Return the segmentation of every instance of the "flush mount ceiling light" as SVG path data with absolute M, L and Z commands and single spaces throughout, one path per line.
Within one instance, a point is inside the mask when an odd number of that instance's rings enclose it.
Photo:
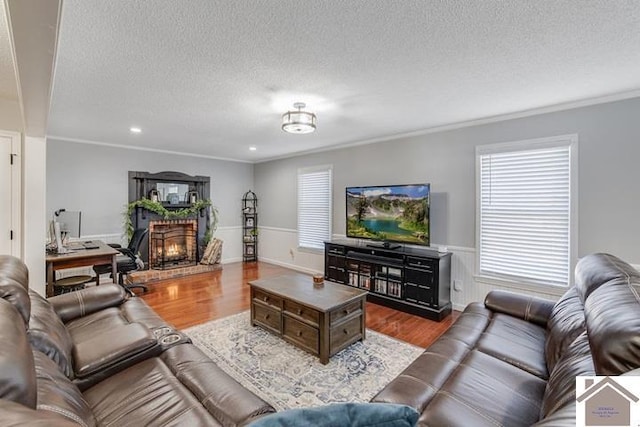
M 132 127 L 129 129 L 131 133 L 140 133 L 142 132 L 141 128 L 137 127 Z
M 315 131 L 316 127 L 316 118 L 315 114 L 302 110 L 306 107 L 305 103 L 298 102 L 293 105 L 298 110 L 290 111 L 282 115 L 282 130 L 288 133 L 301 134 L 311 133 Z

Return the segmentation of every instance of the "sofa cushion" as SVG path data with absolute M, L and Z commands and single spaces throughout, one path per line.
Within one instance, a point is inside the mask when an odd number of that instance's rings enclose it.
M 479 351 L 475 350 L 470 352 L 461 365 L 437 393 L 431 402 L 422 413 L 419 422 L 425 425 L 467 426 L 530 425 L 538 420 L 541 400 L 545 389 L 546 381 L 513 365 Z
M 549 378 L 543 351 L 547 335 L 543 327 L 525 320 L 499 313 L 494 315 L 491 322 L 478 342 L 477 349 L 488 354 L 544 379 Z
M 378 427 L 411 427 L 415 425 L 419 415 L 414 408 L 403 405 L 375 403 L 346 403 L 342 404 L 333 404 L 321 407 L 293 409 L 269 415 L 251 423 L 248 427 L 305 427 L 309 426 L 324 427 L 344 426 L 359 427 L 373 426 Z
M 3 345 L 0 345 L 0 399 L 8 400 L 19 403 L 31 408 L 35 408 L 36 400 L 36 381 L 34 364 L 24 324 L 21 316 L 12 304 L 0 298 L 0 341 Z
M 65 376 L 61 373 L 56 364 L 46 356 L 35 349 L 33 353 L 36 368 L 37 386 L 37 409 L 41 411 L 49 411 L 64 417 L 82 426 L 88 427 L 92 427 L 97 424 L 88 404 L 77 387 Z
M 61 370 L 67 377 L 72 378 L 73 374 L 73 367 L 72 354 L 73 342 L 69 333 L 49 302 L 41 296 L 35 292 L 30 290 L 29 294 L 31 301 L 31 313 L 28 332 L 30 342 L 34 348 L 45 354 L 57 364 Z
M 585 329 L 584 306 L 577 291 L 577 287 L 571 287 L 555 304 L 547 324 L 547 339 L 545 345 L 545 357 L 548 371 L 552 372 L 557 362 L 562 356 L 567 348 Z
M 158 358 L 154 357 L 139 363 L 106 379 L 85 391 L 84 395 L 92 410 L 99 425 L 122 426 L 155 425 L 216 426 L 222 425 L 202 406 L 199 400 L 174 376 L 169 368 Z
M 93 313 L 67 322 L 65 326 L 68 330 L 70 335 L 75 343 L 89 340 L 104 333 L 129 324 L 128 320 L 123 317 L 118 307 L 111 307 Z
M 575 378 L 579 375 L 595 375 L 587 333 L 583 332 L 570 344 L 557 363 L 555 368 L 551 374 L 545 390 L 541 408 L 541 419 L 549 416 L 564 406 L 575 401 L 576 394 L 575 385 Z
M 120 308 L 123 316 L 130 322 L 140 323 L 150 329 L 154 329 L 162 326 L 166 326 L 166 321 L 161 318 L 142 298 L 136 298 L 130 298 L 122 304 Z
M 243 425 L 255 418 L 275 411 L 273 407 L 241 385 L 222 370 L 198 348 L 191 344 L 180 344 L 166 350 L 160 357 L 173 374 L 201 403 L 216 419 L 224 425 Z

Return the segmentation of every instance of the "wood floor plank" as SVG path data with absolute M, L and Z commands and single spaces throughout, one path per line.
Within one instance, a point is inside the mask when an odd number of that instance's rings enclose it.
M 140 295 L 159 315 L 179 329 L 185 328 L 238 313 L 249 309 L 249 281 L 261 278 L 275 277 L 293 271 L 286 268 L 262 262 L 225 264 L 221 270 L 180 278 L 161 281 L 149 284 L 149 292 Z M 460 313 L 455 311 L 443 321 L 437 322 L 368 302 L 366 306 L 367 327 L 373 330 L 421 347 L 427 347 L 449 328 Z

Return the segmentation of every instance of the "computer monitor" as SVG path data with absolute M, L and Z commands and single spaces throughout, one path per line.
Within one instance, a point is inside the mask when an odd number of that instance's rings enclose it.
M 65 239 L 69 237 L 74 238 L 81 238 L 81 211 L 60 211 L 56 220 L 60 225 L 60 231 L 62 235 L 63 239 Z

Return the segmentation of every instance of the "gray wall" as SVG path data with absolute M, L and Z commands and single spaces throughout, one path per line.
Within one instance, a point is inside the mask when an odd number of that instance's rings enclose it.
M 220 221 L 219 226 L 240 226 L 241 199 L 244 192 L 253 187 L 253 168 L 251 164 L 143 151 L 49 139 L 47 143 L 47 217 L 50 218 L 56 209 L 78 210 L 82 211 L 82 235 L 122 233 L 122 214 L 128 201 L 128 171 L 146 171 L 154 173 L 164 171 L 176 171 L 192 175 L 202 175 L 211 177 L 211 198 L 214 205 L 218 208 Z
M 477 145 L 521 140 L 576 133 L 579 139 L 579 225 L 578 256 L 598 251 L 611 252 L 633 263 L 640 263 L 639 238 L 640 186 L 640 98 L 628 100 L 435 133 L 256 164 L 254 172 L 256 191 L 260 199 L 260 226 L 296 229 L 296 174 L 298 168 L 313 165 L 332 164 L 334 168 L 333 234 L 345 234 L 345 209 L 344 190 L 345 186 L 378 185 L 430 182 L 432 193 L 432 243 L 469 247 L 475 247 L 475 149 Z

